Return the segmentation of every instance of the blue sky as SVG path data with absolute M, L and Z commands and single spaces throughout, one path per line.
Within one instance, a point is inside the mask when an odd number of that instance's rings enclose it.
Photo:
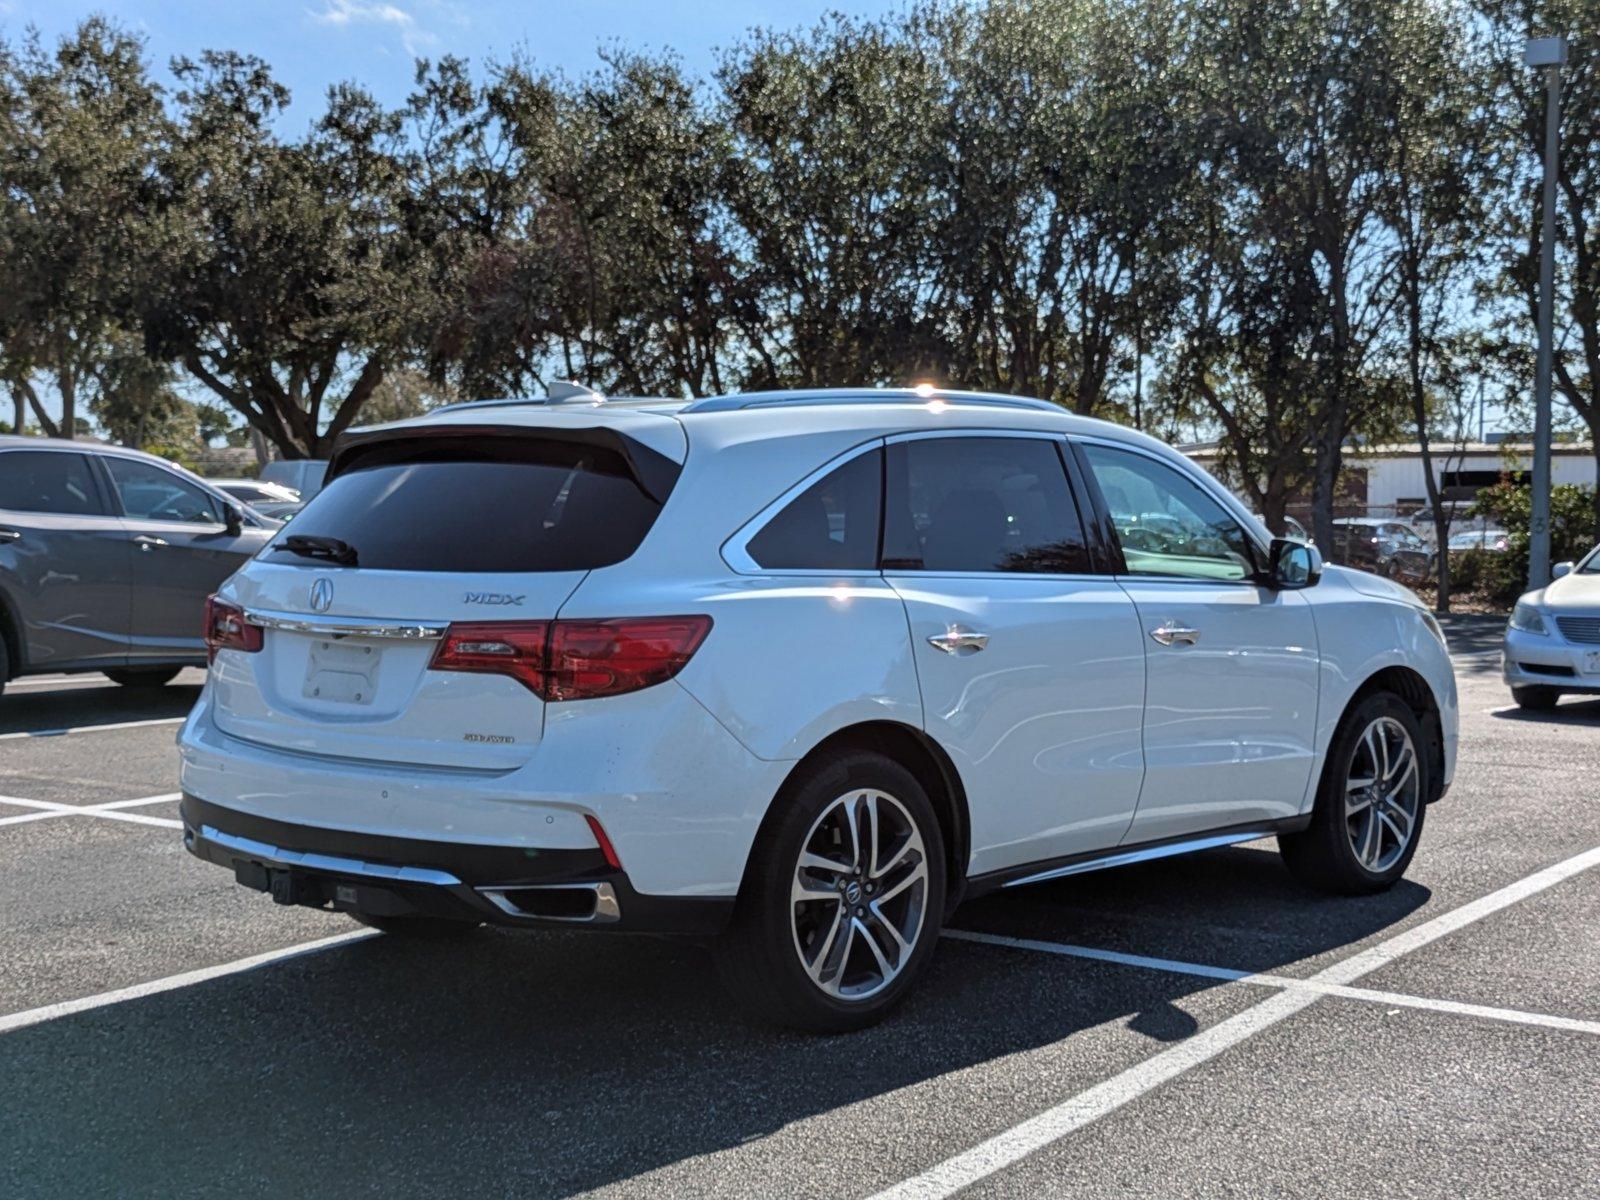
M 580 75 L 595 64 L 598 48 L 616 41 L 635 49 L 672 49 L 696 72 L 707 73 L 716 65 L 718 49 L 736 42 L 749 27 L 792 28 L 809 25 L 831 10 L 874 16 L 902 8 L 902 0 L 743 0 L 288 0 L 107 0 L 98 4 L 73 0 L 0 0 L 0 36 L 14 41 L 30 23 L 52 41 L 91 13 L 105 14 L 146 36 L 151 57 L 163 70 L 169 58 L 215 47 L 251 52 L 267 60 L 296 97 L 287 119 L 292 126 L 311 120 L 329 83 L 355 79 L 392 105 L 403 98 L 411 83 L 413 58 L 453 54 L 474 60 L 505 58 L 520 47 L 542 65 Z

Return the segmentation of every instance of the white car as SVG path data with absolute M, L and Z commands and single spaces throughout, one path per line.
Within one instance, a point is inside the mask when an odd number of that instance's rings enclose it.
M 1273 836 L 1298 877 L 1336 893 L 1376 892 L 1401 877 L 1456 761 L 1457 691 L 1440 627 L 1405 588 L 1363 573 L 1322 566 L 1314 547 L 1272 539 L 1242 504 L 1181 455 L 1144 435 L 1029 399 L 921 390 L 742 394 L 694 401 L 610 400 L 572 388 L 557 402 L 474 402 L 344 437 L 324 491 L 215 597 L 207 618 L 213 669 L 180 737 L 185 844 L 281 903 L 334 908 L 389 931 L 434 935 L 488 923 L 690 933 L 713 938 L 730 988 L 780 1022 L 824 1031 L 856 1028 L 880 1017 L 905 994 L 961 898 L 1121 864 Z M 1168 547 L 1123 545 L 1113 513 L 1166 514 L 1192 535 Z
M 1600 547 L 1594 548 L 1578 563 L 1565 562 L 1554 565 L 1554 579 L 1547 587 L 1528 592 L 1517 601 L 1503 638 L 1502 675 L 1519 707 L 1531 710 L 1552 710 L 1562 694 L 1600 694 Z

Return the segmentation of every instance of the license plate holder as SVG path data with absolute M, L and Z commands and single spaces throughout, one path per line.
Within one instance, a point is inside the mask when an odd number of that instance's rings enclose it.
M 311 646 L 302 695 L 307 699 L 344 704 L 371 705 L 377 688 L 381 652 L 369 642 L 364 643 L 338 639 L 318 639 Z
M 1586 653 L 1582 666 L 1584 674 L 1600 674 L 1600 650 L 1591 650 Z

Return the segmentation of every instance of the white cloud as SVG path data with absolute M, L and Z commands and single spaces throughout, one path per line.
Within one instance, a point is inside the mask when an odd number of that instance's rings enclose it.
M 413 55 L 422 54 L 437 44 L 439 38 L 419 26 L 414 15 L 398 5 L 377 0 L 326 0 L 325 7 L 320 11 L 308 10 L 308 14 L 315 23 L 343 28 L 365 25 L 387 27 L 398 33 L 406 52 Z

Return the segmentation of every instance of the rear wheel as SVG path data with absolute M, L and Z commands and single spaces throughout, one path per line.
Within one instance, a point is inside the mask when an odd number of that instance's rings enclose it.
M 1397 695 L 1381 691 L 1362 700 L 1346 717 L 1334 739 L 1319 788 L 1311 823 L 1304 831 L 1279 836 L 1280 851 L 1291 872 L 1302 881 L 1319 889 L 1344 894 L 1365 894 L 1387 889 L 1402 876 L 1415 852 L 1424 822 L 1429 781 L 1421 727 L 1414 712 Z
M 479 927 L 476 922 L 420 915 L 382 915 L 353 911 L 348 914 L 357 922 L 393 936 L 422 940 L 452 940 L 469 935 Z
M 1556 689 L 1544 686 L 1527 686 L 1511 688 L 1513 700 L 1521 709 L 1532 711 L 1549 711 L 1556 707 L 1561 693 Z
M 875 1024 L 899 1003 L 932 953 L 943 912 L 946 885 L 943 837 L 930 800 L 912 774 L 892 759 L 868 752 L 849 752 L 820 765 L 790 786 L 758 836 L 733 924 L 715 947 L 720 971 L 730 990 L 749 1007 L 776 1023 L 817 1032 L 843 1032 Z
M 155 688 L 163 686 L 172 681 L 180 671 L 176 666 L 171 668 L 127 669 L 108 669 L 103 673 L 115 683 L 129 688 Z
M 8 652 L 4 637 L 0 635 L 0 694 L 3 694 L 5 687 L 10 675 L 10 668 Z

